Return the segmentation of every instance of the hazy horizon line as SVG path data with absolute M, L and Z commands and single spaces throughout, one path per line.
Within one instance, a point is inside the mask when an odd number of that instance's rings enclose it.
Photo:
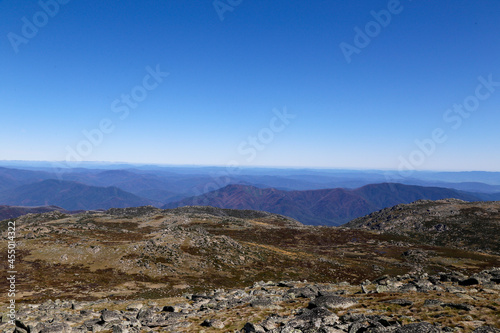
M 138 162 L 112 161 L 85 161 L 75 162 L 44 160 L 0 160 L 0 164 L 6 163 L 11 164 L 19 163 L 20 164 L 38 163 L 49 164 L 57 164 L 58 167 L 63 167 L 69 169 L 81 168 L 81 165 L 123 165 L 147 167 L 148 166 L 169 168 L 170 167 L 195 168 L 234 168 L 234 166 L 211 164 L 178 164 Z M 237 168 L 246 169 L 264 169 L 287 170 L 312 170 L 335 171 L 355 171 L 366 172 L 370 171 L 389 172 L 401 172 L 397 169 L 387 168 L 359 167 L 341 167 L 309 166 L 297 166 L 275 165 L 238 165 Z M 472 170 L 456 169 L 458 170 L 444 169 L 415 169 L 411 170 L 405 170 L 409 172 L 448 172 L 452 173 L 471 172 L 500 173 L 500 170 L 480 170 L 476 169 Z M 51 166 L 55 168 L 57 166 L 53 165 Z

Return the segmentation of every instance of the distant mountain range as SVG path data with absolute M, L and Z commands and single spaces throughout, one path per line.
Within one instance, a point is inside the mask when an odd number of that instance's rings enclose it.
M 180 201 L 166 204 L 162 208 L 172 208 L 195 205 L 212 206 L 222 208 L 259 210 L 285 215 L 296 219 L 304 224 L 317 225 L 340 225 L 353 219 L 381 209 L 403 203 L 408 203 L 422 199 L 437 200 L 447 198 L 455 198 L 469 201 L 500 200 L 500 194 L 479 194 L 460 191 L 444 188 L 415 186 L 391 183 L 367 185 L 356 189 L 346 189 L 340 188 L 320 190 L 296 191 L 286 191 L 274 189 L 261 189 L 253 186 L 237 185 L 230 185 L 218 190 L 207 193 L 203 195 L 184 199 Z
M 397 172 L 375 171 L 337 170 L 283 169 L 244 168 L 236 172 L 230 172 L 224 167 L 171 167 L 120 165 L 115 169 L 103 169 L 103 166 L 91 164 L 96 168 L 84 168 L 62 169 L 46 167 L 51 163 L 46 163 L 41 167 L 37 168 L 32 165 L 19 169 L 0 167 L 0 191 L 48 179 L 75 181 L 86 185 L 102 187 L 114 186 L 141 197 L 164 203 L 178 201 L 184 198 L 202 194 L 232 184 L 251 185 L 260 188 L 275 188 L 281 190 L 294 191 L 340 188 L 358 188 L 369 184 L 386 183 L 398 183 L 410 185 L 451 188 L 470 192 L 493 193 L 500 192 L 500 173 L 490 172 L 449 172 L 445 173 L 421 172 L 414 172 L 411 177 L 401 177 Z M 0 161 L 0 166 L 7 163 Z
M 7 205 L 36 206 L 41 206 L 56 205 L 68 210 L 88 210 L 99 209 L 120 208 L 149 205 L 159 203 L 139 197 L 131 193 L 126 192 L 116 187 L 100 187 L 90 186 L 75 182 L 52 180 L 45 180 L 43 181 L 21 186 L 17 188 L 0 193 L 0 203 Z
M 99 166 L 95 168 L 77 168 L 60 170 L 48 167 L 35 167 L 35 163 L 20 169 L 0 167 L 0 205 L 19 206 L 45 206 L 56 205 L 68 210 L 90 210 L 151 205 L 158 207 L 175 207 L 189 205 L 210 205 L 219 207 L 263 210 L 290 216 L 308 224 L 337 225 L 388 206 L 410 202 L 420 199 L 441 199 L 451 197 L 471 201 L 500 200 L 500 173 L 482 172 L 460 173 L 445 173 L 415 172 L 411 178 L 401 178 L 396 172 L 341 170 L 273 169 L 243 168 L 237 172 L 229 173 L 225 168 L 211 167 L 169 167 L 120 165 L 118 169 L 106 169 L 110 166 Z M 387 179 L 394 180 L 389 183 L 407 183 L 388 185 Z

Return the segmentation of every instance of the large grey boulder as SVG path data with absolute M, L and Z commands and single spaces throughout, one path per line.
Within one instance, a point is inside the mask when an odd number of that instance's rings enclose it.
M 71 328 L 67 324 L 63 323 L 53 323 L 49 324 L 45 324 L 43 329 L 40 330 L 40 333 L 69 333 L 71 332 Z
M 122 316 L 119 312 L 115 311 L 104 310 L 101 314 L 101 321 L 106 322 L 106 323 L 111 322 L 115 323 L 116 322 L 120 322 L 122 318 Z
M 319 328 L 325 325 L 333 325 L 339 321 L 339 317 L 335 314 L 323 307 L 317 307 L 311 310 L 309 309 L 304 309 L 302 313 L 291 320 L 286 325 L 295 328 L 305 329 L 310 328 Z
M 416 323 L 403 326 L 399 328 L 394 331 L 396 333 L 439 333 L 440 331 L 435 327 L 429 323 L 427 322 L 422 322 L 420 323 Z
M 267 298 L 262 298 L 260 297 L 254 300 L 250 303 L 251 307 L 259 309 L 279 310 L 281 307 L 273 302 L 271 299 Z
M 343 309 L 348 308 L 357 304 L 358 303 L 357 299 L 338 296 L 319 296 L 309 303 L 308 308 L 311 309 L 318 307 L 323 307 L 329 309 L 339 309 L 339 308 Z

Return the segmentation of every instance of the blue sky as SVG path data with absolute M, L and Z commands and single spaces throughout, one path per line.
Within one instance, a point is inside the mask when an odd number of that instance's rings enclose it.
M 494 0 L 476 1 L 409 1 L 274 1 L 222 0 L 216 3 L 219 13 L 211 1 L 128 1 L 60 0 L 25 1 L 1 0 L 0 5 L 0 109 L 2 122 L 0 160 L 101 161 L 172 164 L 277 166 L 339 168 L 500 171 L 500 82 L 500 24 L 498 20 L 500 2 Z M 469 103 L 470 112 L 455 113 L 453 104 Z M 346 44 L 357 51 L 345 57 Z M 361 29 L 366 38 L 356 36 Z M 132 96 L 128 104 L 122 98 Z

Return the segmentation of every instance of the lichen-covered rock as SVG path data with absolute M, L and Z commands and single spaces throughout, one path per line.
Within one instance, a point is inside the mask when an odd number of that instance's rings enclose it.
M 348 308 L 357 304 L 358 303 L 357 299 L 338 296 L 319 296 L 309 303 L 308 308 L 312 309 L 318 307 L 324 307 L 328 309 L 343 309 Z

